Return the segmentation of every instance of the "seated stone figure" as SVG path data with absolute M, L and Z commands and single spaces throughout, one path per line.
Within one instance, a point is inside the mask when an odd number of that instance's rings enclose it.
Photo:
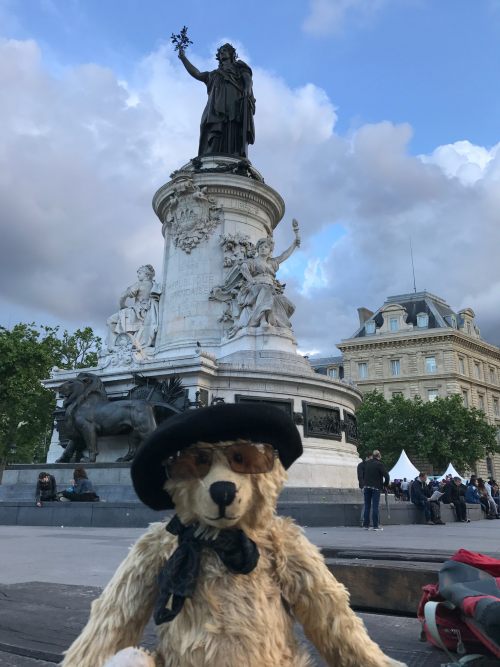
M 154 282 L 155 272 L 150 264 L 139 267 L 137 273 L 138 279 L 136 283 L 128 287 L 122 295 L 119 302 L 120 310 L 109 318 L 107 322 L 108 330 L 108 349 L 113 352 L 124 335 L 130 338 L 132 346 L 138 350 L 154 347 L 158 325 L 158 308 L 161 289 L 158 283 Z M 133 300 L 133 304 L 127 305 L 128 300 Z

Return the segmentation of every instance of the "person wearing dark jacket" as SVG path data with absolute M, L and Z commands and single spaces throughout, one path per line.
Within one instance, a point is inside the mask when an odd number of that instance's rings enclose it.
M 465 485 L 463 485 L 460 477 L 454 477 L 450 483 L 446 484 L 445 491 L 442 502 L 453 505 L 458 522 L 467 522 L 467 513 L 465 497 L 466 491 Z
M 364 483 L 364 470 L 367 458 L 366 460 L 360 462 L 357 467 L 357 472 L 358 484 L 360 489 L 363 489 Z
M 365 461 L 363 473 L 364 510 L 363 527 L 368 530 L 370 526 L 370 508 L 372 511 L 372 519 L 373 529 L 378 531 L 383 529 L 379 526 L 379 508 L 380 494 L 385 486 L 388 486 L 390 481 L 389 475 L 384 465 L 381 460 L 381 453 L 377 450 L 373 450 L 372 459 Z
M 427 524 L 432 525 L 434 523 L 431 518 L 431 512 L 426 482 L 427 478 L 426 473 L 421 472 L 417 478 L 412 482 L 410 494 L 410 499 L 413 504 L 424 511 L 425 519 Z
M 465 499 L 466 503 L 475 504 L 480 504 L 480 497 L 479 492 L 477 486 L 477 479 L 472 477 L 466 489 L 465 494 Z
M 46 472 L 40 472 L 37 483 L 35 494 L 35 502 L 38 507 L 42 507 L 42 501 L 57 501 L 57 490 L 55 477 Z

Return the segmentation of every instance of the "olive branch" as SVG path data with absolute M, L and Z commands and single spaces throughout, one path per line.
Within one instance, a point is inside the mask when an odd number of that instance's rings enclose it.
M 184 51 L 189 45 L 194 43 L 189 39 L 187 32 L 188 28 L 185 25 L 178 34 L 172 33 L 171 37 L 171 41 L 174 45 L 176 51 Z

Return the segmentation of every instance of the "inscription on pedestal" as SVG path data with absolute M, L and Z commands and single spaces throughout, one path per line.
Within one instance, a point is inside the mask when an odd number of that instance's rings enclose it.
M 270 399 L 262 397 L 254 396 L 246 396 L 237 394 L 235 397 L 235 403 L 242 403 L 263 404 L 270 405 L 282 410 L 292 419 L 293 413 L 293 401 L 286 399 Z

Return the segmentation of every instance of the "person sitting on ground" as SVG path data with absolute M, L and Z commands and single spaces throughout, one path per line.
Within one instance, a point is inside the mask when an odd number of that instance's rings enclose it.
M 486 515 L 486 518 L 491 520 L 496 518 L 500 518 L 497 511 L 497 507 L 483 479 L 479 477 L 477 481 L 477 486 L 480 498 L 480 502 L 483 509 Z
M 428 525 L 433 525 L 434 523 L 431 516 L 431 510 L 429 502 L 427 486 L 427 474 L 422 471 L 412 483 L 410 493 L 410 499 L 413 504 L 424 511 L 425 520 Z
M 74 477 L 71 487 L 62 492 L 61 500 L 87 502 L 98 501 L 99 497 L 95 492 L 92 484 L 88 478 L 85 470 L 83 467 L 79 467 L 74 470 Z
M 55 477 L 47 472 L 40 472 L 38 478 L 35 495 L 35 502 L 38 507 L 42 507 L 42 502 L 51 501 L 58 501 L 56 483 Z
M 381 455 L 379 450 L 374 450 L 371 459 L 365 462 L 363 483 L 364 503 L 363 528 L 368 530 L 370 526 L 370 507 L 372 510 L 372 518 L 373 530 L 379 531 L 384 530 L 379 525 L 379 508 L 380 494 L 384 487 L 389 485 L 390 479 L 389 475 L 384 465 L 381 460 Z
M 452 484 L 446 484 L 444 495 L 441 502 L 453 505 L 455 512 L 457 522 L 461 522 L 468 523 L 467 514 L 467 510 L 465 498 L 466 488 L 460 477 L 456 476 L 453 480 Z

